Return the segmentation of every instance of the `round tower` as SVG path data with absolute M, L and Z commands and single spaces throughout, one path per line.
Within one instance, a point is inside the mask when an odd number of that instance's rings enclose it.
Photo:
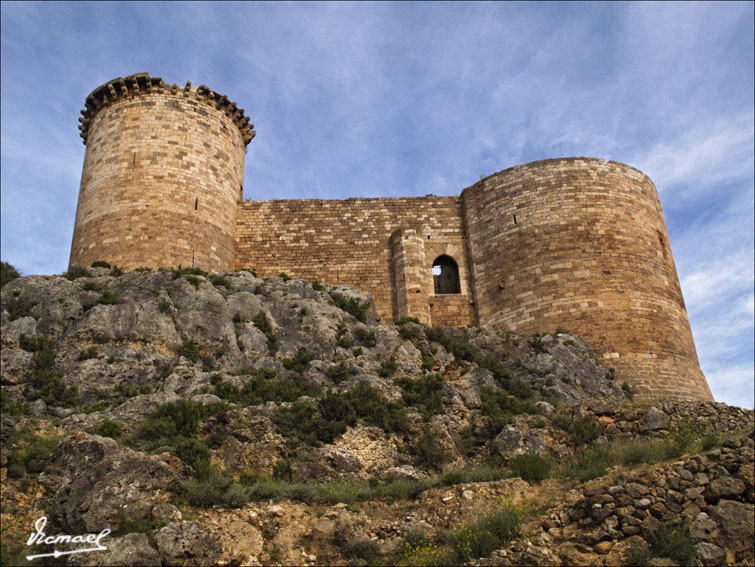
M 204 86 L 193 87 L 189 81 L 185 87 L 165 84 L 162 79 L 143 73 L 112 80 L 98 87 L 87 97 L 79 127 L 86 148 L 69 265 L 88 267 L 94 260 L 103 260 L 124 268 L 173 266 L 198 267 L 208 271 L 231 270 L 234 265 L 234 239 L 237 204 L 243 197 L 243 172 L 245 148 L 255 134 L 244 111 L 226 97 Z
M 462 193 L 479 320 L 482 325 L 520 332 L 554 332 L 559 328 L 585 336 L 603 365 L 615 368 L 618 379 L 629 383 L 640 396 L 691 399 L 713 399 L 699 364 L 656 190 L 649 177 L 628 165 L 591 158 L 566 158 L 545 160 L 517 166 L 485 178 Z

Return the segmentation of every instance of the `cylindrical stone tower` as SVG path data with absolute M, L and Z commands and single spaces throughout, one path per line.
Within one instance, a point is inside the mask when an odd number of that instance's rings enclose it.
M 234 267 L 236 214 L 238 203 L 243 197 L 243 172 L 245 148 L 255 134 L 243 110 L 223 96 L 204 86 L 192 87 L 189 81 L 184 88 L 166 84 L 159 78 L 143 73 L 113 80 L 97 88 L 87 97 L 80 128 L 86 149 L 69 265 L 88 267 L 94 260 L 103 260 L 124 268 L 173 266 L 198 267 L 209 271 L 230 270 Z
M 657 193 L 652 181 L 641 172 L 624 164 L 589 158 L 548 159 L 514 167 L 485 178 L 462 193 L 468 241 L 480 324 L 520 332 L 554 332 L 558 327 L 579 334 L 589 341 L 603 365 L 616 368 L 618 379 L 627 381 L 641 396 L 692 399 L 713 399 L 699 364 Z

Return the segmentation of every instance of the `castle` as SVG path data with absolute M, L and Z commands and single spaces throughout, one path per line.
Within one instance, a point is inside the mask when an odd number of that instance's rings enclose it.
M 243 111 L 226 97 L 204 86 L 167 84 L 145 73 L 110 80 L 88 95 L 79 126 L 86 150 L 69 264 L 85 266 L 102 259 L 127 269 L 184 265 L 220 272 L 249 267 L 262 276 L 285 272 L 293 277 L 354 286 L 370 292 L 384 321 L 411 315 L 426 324 L 450 326 L 477 325 L 519 332 L 554 332 L 558 327 L 582 335 L 592 344 L 598 358 L 641 396 L 689 399 L 713 399 L 700 368 L 656 190 L 649 177 L 628 165 L 594 158 L 550 159 L 512 167 L 487 177 L 461 191 L 459 196 L 330 200 L 326 199 L 243 201 L 244 151 L 256 133 Z

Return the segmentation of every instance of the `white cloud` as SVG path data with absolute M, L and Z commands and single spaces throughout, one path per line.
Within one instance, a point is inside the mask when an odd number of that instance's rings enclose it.
M 695 125 L 671 141 L 666 137 L 633 157 L 633 162 L 653 179 L 663 199 L 693 201 L 700 198 L 702 193 L 714 192 L 722 184 L 729 181 L 751 178 L 753 171 L 753 157 L 755 150 L 753 143 L 753 113 L 749 112 L 736 117 L 722 119 L 713 124 L 706 123 Z
M 755 387 L 755 368 L 752 362 L 747 363 L 714 365 L 706 371 L 706 377 L 716 400 L 731 405 L 753 410 L 755 401 L 753 391 Z

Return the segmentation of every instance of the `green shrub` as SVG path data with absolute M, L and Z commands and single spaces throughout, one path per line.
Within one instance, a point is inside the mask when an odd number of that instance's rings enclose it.
M 212 475 L 205 478 L 199 478 L 189 479 L 182 482 L 181 495 L 188 505 L 208 508 L 214 506 L 219 506 L 235 508 L 242 508 L 249 500 L 246 488 L 233 483 L 220 475 Z
M 436 436 L 431 433 L 427 428 L 415 443 L 411 445 L 409 450 L 411 454 L 415 456 L 418 465 L 425 468 L 439 470 L 443 465 L 451 460 L 451 455 L 437 441 Z
M 666 459 L 667 449 L 667 444 L 666 440 L 654 439 L 642 439 L 629 442 L 615 447 L 614 452 L 616 461 L 622 464 L 630 466 L 646 463 L 660 462 Z
M 425 547 L 430 543 L 426 537 L 425 530 L 422 526 L 410 526 L 405 531 L 401 542 L 399 545 L 399 549 L 403 557 L 408 557 L 415 554 L 419 550 Z
M 278 277 L 282 278 L 283 281 L 286 282 L 292 279 L 291 277 L 284 272 L 280 272 L 282 273 L 279 273 Z
M 250 369 L 245 371 L 249 377 L 240 389 L 229 382 L 218 381 L 214 386 L 213 393 L 222 399 L 244 406 L 254 406 L 263 404 L 268 401 L 283 402 L 293 402 L 303 396 L 318 397 L 322 392 L 318 385 L 305 382 L 300 379 L 284 378 L 275 379 L 277 373 L 273 370 L 263 369 Z
M 207 277 L 208 273 L 201 269 L 197 267 L 188 268 L 184 268 L 180 265 L 176 268 L 172 268 L 171 271 L 175 278 L 184 275 L 203 276 Z
M 346 430 L 347 426 L 354 425 L 358 419 L 363 419 L 366 423 L 380 427 L 389 432 L 405 432 L 410 428 L 403 403 L 388 401 L 380 391 L 365 382 L 361 382 L 353 389 L 344 393 L 329 393 L 315 404 L 299 401 L 294 402 L 290 407 L 277 409 L 273 416 L 273 420 L 281 434 L 295 444 L 305 444 L 317 446 L 323 443 L 328 443 Z
M 115 421 L 108 419 L 104 419 L 98 426 L 96 430 L 97 434 L 104 437 L 117 438 L 120 434 L 122 430 L 122 425 Z
M 370 565 L 379 554 L 379 546 L 377 542 L 366 538 L 357 538 L 345 541 L 341 547 L 341 551 L 345 557 L 355 559 L 365 559 Z
M 358 418 L 365 420 L 368 424 L 378 426 L 388 432 L 406 433 L 409 429 L 409 423 L 403 402 L 395 401 L 389 401 L 382 392 L 373 386 L 363 381 L 345 394 L 349 402 L 353 407 Z
M 595 419 L 588 416 L 580 418 L 571 418 L 564 415 L 557 415 L 551 420 L 553 425 L 570 434 L 575 443 L 579 445 L 590 444 L 603 434 L 603 426 Z
M 673 459 L 678 458 L 690 449 L 690 448 L 701 436 L 694 421 L 690 418 L 686 418 L 671 429 L 669 436 L 666 439 L 666 459 Z
M 647 566 L 649 561 L 652 557 L 652 553 L 649 546 L 645 540 L 639 540 L 633 542 L 628 548 L 625 553 L 625 562 L 628 567 L 643 567 Z
M 702 444 L 702 448 L 704 451 L 708 451 L 717 447 L 720 447 L 723 441 L 722 436 L 712 432 L 709 432 L 703 436 L 701 440 Z
M 317 281 L 313 281 L 315 282 L 312 282 L 312 288 L 316 291 L 325 291 L 325 287 Z
M 357 328 L 355 332 L 356 337 L 360 344 L 366 347 L 376 347 L 376 339 L 375 332 L 367 329 L 361 328 Z
M 8 263 L 3 261 L 4 262 L 0 262 L 0 288 L 6 284 L 14 279 L 21 277 L 19 272 L 17 271 L 15 267 Z
M 283 360 L 283 364 L 286 369 L 292 370 L 301 375 L 305 372 L 308 367 L 310 362 L 314 359 L 314 355 L 305 347 L 299 347 L 295 355 L 291 357 L 288 357 Z
M 200 360 L 202 356 L 200 352 L 200 348 L 198 343 L 194 340 L 190 340 L 185 342 L 178 348 L 177 353 L 178 356 L 182 356 L 194 363 Z
M 77 358 L 77 361 L 82 361 L 98 357 L 98 351 L 96 347 L 92 346 L 85 349 L 81 350 Z
M 88 291 L 92 291 L 97 290 L 99 289 L 99 285 L 93 280 L 88 280 L 83 283 L 82 288 L 83 290 Z
M 276 410 L 272 418 L 280 434 L 295 445 L 300 444 L 318 446 L 324 443 L 329 443 L 337 436 L 346 431 L 346 423 L 339 421 L 333 421 L 323 418 L 320 414 L 317 406 L 303 401 L 296 401 L 289 407 L 281 407 Z
M 22 428 L 16 435 L 15 442 L 8 461 L 8 472 L 11 476 L 20 477 L 28 473 L 37 474 L 43 471 L 51 461 L 61 439 L 56 436 L 45 436 L 39 435 L 26 428 Z
M 351 376 L 356 374 L 356 370 L 351 367 L 347 362 L 340 362 L 339 364 L 335 364 L 328 367 L 326 374 L 335 384 L 339 384 Z
M 210 453 L 206 443 L 200 440 L 191 438 L 183 440 L 176 445 L 175 450 L 176 456 L 195 470 L 198 479 L 205 480 L 212 474 L 212 467 L 210 463 Z
M 178 435 L 186 437 L 190 437 L 195 434 L 203 414 L 203 405 L 199 402 L 193 402 L 184 398 L 161 405 L 154 410 L 141 426 L 141 437 L 145 439 L 154 439 L 165 438 L 169 439 Z
M 378 375 L 382 377 L 388 377 L 393 376 L 396 372 L 398 368 L 398 364 L 394 356 L 392 355 L 388 358 L 383 360 L 378 370 Z
M 625 395 L 628 400 L 632 401 L 634 398 L 634 391 L 630 385 L 626 382 L 622 382 L 621 388 Z
M 104 290 L 99 298 L 95 299 L 89 299 L 82 302 L 82 305 L 85 311 L 99 304 L 108 305 L 118 304 L 122 303 L 119 290 L 112 291 L 110 290 Z
M 445 329 L 441 327 L 430 327 L 425 329 L 426 336 L 428 340 L 441 344 L 449 353 L 453 354 L 456 359 L 460 360 L 475 361 L 478 355 L 477 349 L 472 345 L 468 343 L 460 341 L 448 335 Z
M 662 525 L 656 530 L 649 533 L 646 538 L 654 554 L 659 557 L 667 557 L 673 559 L 682 565 L 691 565 L 695 556 L 694 542 L 687 526 L 676 524 Z
M 164 440 L 169 441 L 176 437 L 177 433 L 177 428 L 175 422 L 168 417 L 149 417 L 140 426 L 140 430 L 139 434 L 142 439 L 151 440 Z
M 11 400 L 5 388 L 0 388 L 0 413 L 4 416 L 12 416 L 29 415 L 31 412 L 31 408 L 29 402 L 15 402 Z
M 490 371 L 501 386 L 501 388 L 509 394 L 517 398 L 524 400 L 534 399 L 534 395 L 527 385 L 518 380 L 511 377 L 509 372 L 505 369 L 499 359 L 489 356 L 477 361 L 480 366 Z
M 533 481 L 538 482 L 543 480 L 549 477 L 551 471 L 552 465 L 550 461 L 533 452 L 528 452 L 516 456 L 510 460 L 508 464 L 513 474 L 520 477 L 524 480 L 529 482 Z
M 124 272 L 121 268 L 117 266 L 113 266 L 109 275 L 113 277 L 118 277 L 123 276 Z
M 546 353 L 547 349 L 542 341 L 542 335 L 536 334 L 530 340 L 530 346 L 534 349 L 536 353 Z
M 610 467 L 617 463 L 613 453 L 602 447 L 587 447 L 578 452 L 573 460 L 568 463 L 562 470 L 560 476 L 573 477 L 583 482 L 604 476 Z
M 107 262 L 105 261 L 100 260 L 92 262 L 91 267 L 94 268 L 103 267 L 101 268 L 111 269 L 111 265 Z
M 102 400 L 93 404 L 85 406 L 82 411 L 86 414 L 89 414 L 105 410 L 108 406 L 108 402 Z
M 363 353 L 363 351 L 362 347 L 356 347 L 352 350 L 352 354 L 356 357 L 358 357 L 362 355 Z
M 417 324 L 420 324 L 420 320 L 414 317 L 404 316 L 399 319 L 395 324 L 398 326 L 402 326 L 410 322 Z
M 344 335 L 338 337 L 336 343 L 337 346 L 345 349 L 351 348 L 353 344 L 352 340 L 351 340 L 348 336 Z
M 259 311 L 252 321 L 255 326 L 265 335 L 268 341 L 268 349 L 271 355 L 274 355 L 278 349 L 278 340 L 274 333 L 271 325 L 266 315 L 263 311 Z
M 492 437 L 500 433 L 504 426 L 512 423 L 512 416 L 523 413 L 536 414 L 536 408 L 532 400 L 518 398 L 509 394 L 503 390 L 494 390 L 488 387 L 481 388 L 482 414 L 488 418 L 487 427 L 485 432 L 487 436 Z
M 402 391 L 402 397 L 406 405 L 412 407 L 416 407 L 426 419 L 443 412 L 442 392 L 445 381 L 441 374 L 436 373 L 426 375 L 417 379 L 413 379 L 406 377 L 396 379 L 395 383 L 401 387 Z
M 422 330 L 415 327 L 410 327 L 403 325 L 398 327 L 398 333 L 402 340 L 406 340 L 413 341 L 421 339 Z
M 40 351 L 46 349 L 49 345 L 47 339 L 44 337 L 26 336 L 28 335 L 22 333 L 19 337 L 19 347 L 24 350 L 28 352 L 35 352 Z
M 75 266 L 71 266 L 62 276 L 71 281 L 81 277 L 90 277 L 91 275 L 88 270 L 81 267 Z
M 61 405 L 68 407 L 74 406 L 78 401 L 78 392 L 75 386 L 67 387 L 62 379 L 62 375 L 55 365 L 56 352 L 52 343 L 43 337 L 27 337 L 22 334 L 19 338 L 19 346 L 25 350 L 33 352 L 31 370 L 28 380 L 24 389 L 24 395 L 30 402 L 40 398 L 48 404 L 56 406 Z
M 366 299 L 363 303 L 357 298 L 353 297 L 349 298 L 342 297 L 334 298 L 331 294 L 331 304 L 348 313 L 362 323 L 366 323 L 366 314 L 370 306 L 370 302 Z
M 222 275 L 218 274 L 214 274 L 209 277 L 211 283 L 215 286 L 223 286 L 227 288 L 231 288 L 231 281 L 226 277 Z
M 525 516 L 523 509 L 510 503 L 504 503 L 498 510 L 473 522 L 466 524 L 450 534 L 449 541 L 454 553 L 454 564 L 460 564 L 465 563 L 475 559 L 485 557 L 508 542 L 518 536 Z

